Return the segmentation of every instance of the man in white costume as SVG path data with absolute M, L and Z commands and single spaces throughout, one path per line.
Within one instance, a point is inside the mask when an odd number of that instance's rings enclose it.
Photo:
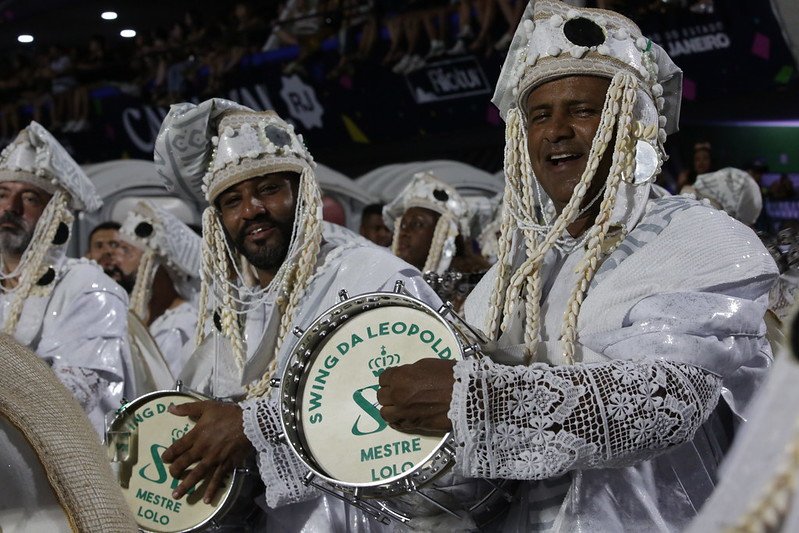
M 59 143 L 39 123 L 33 122 L 0 154 L 0 256 L 2 260 L 2 293 L 0 297 L 0 318 L 4 332 L 30 348 L 49 364 L 58 378 L 74 395 L 98 431 L 103 432 L 105 413 L 118 408 L 126 389 L 126 378 L 129 374 L 126 318 L 128 299 L 124 290 L 105 275 L 97 264 L 87 259 L 66 259 L 66 255 L 73 217 L 71 210 L 95 211 L 102 203 L 89 179 Z
M 265 485 L 270 530 L 356 530 L 371 527 L 367 518 L 339 501 L 301 484 L 305 470 L 287 447 L 272 440 L 280 428 L 278 393 L 268 383 L 283 367 L 296 341 L 290 333 L 293 327 L 306 325 L 339 300 L 338 292 L 344 288 L 354 295 L 377 290 L 391 290 L 397 280 L 402 280 L 409 292 L 434 305 L 439 301 L 417 270 L 353 233 L 322 222 L 321 199 L 312 157 L 293 128 L 272 111 L 257 112 L 229 101 L 214 98 L 199 105 L 181 104 L 172 107 L 162 126 L 154 151 L 159 172 L 176 191 L 187 191 L 209 204 L 203 215 L 202 283 L 198 329 L 205 338 L 208 324 L 231 348 L 217 359 L 216 380 L 210 385 L 215 396 L 247 397 L 239 403 L 204 402 L 181 406 L 172 412 L 198 418 L 197 426 L 163 454 L 173 476 L 180 477 L 188 466 L 199 461 L 174 492 L 177 499 L 202 478 L 210 478 L 206 495 L 213 493 L 224 475 L 249 455 L 257 452 L 259 469 Z M 286 504 L 312 498 L 310 502 L 294 507 Z
M 120 229 L 121 237 L 143 251 L 131 296 L 131 309 L 142 322 L 146 324 L 161 353 L 164 357 L 173 376 L 179 375 L 187 359 L 194 350 L 198 311 L 197 300 L 199 296 L 201 253 L 201 237 L 175 216 L 149 201 L 140 201 L 128 215 Z
M 663 162 L 666 133 L 677 128 L 681 74 L 662 49 L 645 38 L 630 20 L 609 11 L 576 8 L 551 0 L 541 0 L 527 8 L 502 71 L 494 100 L 507 124 L 504 211 L 498 262 L 466 301 L 466 318 L 490 336 L 490 358 L 453 363 L 428 360 L 384 371 L 378 396 L 384 420 L 407 432 L 453 430 L 457 444 L 457 468 L 467 476 L 526 480 L 503 526 L 507 531 L 676 531 L 684 528 L 713 489 L 717 467 L 729 439 L 724 414 L 740 415 L 772 362 L 763 319 L 777 268 L 753 232 L 723 212 L 684 197 L 652 198 L 649 186 Z M 429 401 L 412 406 L 407 399 L 422 395 Z

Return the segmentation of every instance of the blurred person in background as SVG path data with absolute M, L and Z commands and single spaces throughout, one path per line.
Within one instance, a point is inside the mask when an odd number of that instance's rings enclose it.
M 391 246 L 392 238 L 392 231 L 387 227 L 383 218 L 383 204 L 369 204 L 362 210 L 360 229 L 359 231 L 361 235 L 370 241 L 380 246 L 387 247 Z

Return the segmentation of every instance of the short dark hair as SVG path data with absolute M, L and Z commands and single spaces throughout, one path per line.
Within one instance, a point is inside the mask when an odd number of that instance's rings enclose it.
M 93 228 L 89 235 L 89 242 L 97 231 L 106 230 L 114 230 L 118 231 L 121 227 L 121 224 L 114 221 L 108 221 L 100 224 Z
M 370 204 L 364 207 L 362 211 L 362 219 L 370 215 L 378 215 L 382 217 L 383 209 L 384 205 L 377 203 L 375 204 Z

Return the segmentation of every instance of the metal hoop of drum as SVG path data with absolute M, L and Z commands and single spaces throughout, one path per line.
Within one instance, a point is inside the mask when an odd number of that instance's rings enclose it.
M 505 508 L 511 496 L 502 482 L 467 480 L 482 485 L 479 496 L 472 495 L 466 505 L 442 491 L 436 482 L 445 484 L 455 460 L 454 442 L 450 433 L 442 437 L 416 435 L 395 431 L 381 418 L 376 398 L 379 375 L 387 368 L 431 357 L 459 360 L 478 355 L 483 337 L 459 318 L 448 304 L 436 310 L 405 292 L 402 282 L 397 282 L 394 292 L 374 292 L 350 298 L 344 290 L 339 293 L 340 302 L 317 318 L 305 331 L 294 328 L 299 340 L 290 357 L 281 379 L 272 384 L 280 384 L 282 433 L 281 438 L 310 471 L 304 481 L 359 508 L 380 522 L 389 523 L 392 519 L 406 524 L 420 514 L 443 513 L 462 519 L 464 511 L 476 522 L 487 522 Z
M 168 406 L 210 399 L 196 393 L 182 390 L 182 385 L 179 381 L 175 390 L 163 390 L 146 394 L 129 403 L 125 403 L 117 412 L 106 433 L 106 444 L 110 460 L 126 500 L 141 531 L 151 533 L 186 533 L 209 529 L 238 527 L 252 511 L 252 502 L 240 497 L 251 492 L 257 484 L 249 469 L 237 468 L 226 480 L 209 505 L 203 502 L 206 483 L 198 485 L 179 501 L 170 496 L 180 481 L 171 476 L 161 458 L 164 451 L 173 443 L 191 430 L 196 423 L 186 417 L 179 417 L 168 412 Z

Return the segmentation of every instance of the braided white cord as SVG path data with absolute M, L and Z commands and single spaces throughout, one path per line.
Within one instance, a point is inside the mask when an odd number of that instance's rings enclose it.
M 623 95 L 612 162 L 604 196 L 599 213 L 591 229 L 587 232 L 589 236 L 587 250 L 578 267 L 581 275 L 568 301 L 561 331 L 561 339 L 564 358 L 568 364 L 573 364 L 578 315 L 586 292 L 598 266 L 603 244 L 608 231 L 618 189 L 623 177 L 633 175 L 635 162 L 635 139 L 632 135 L 631 123 L 634 105 L 636 100 L 637 81 L 631 74 L 619 73 L 614 79 L 621 77 L 619 89 Z M 612 129 L 606 133 L 612 134 Z
M 248 387 L 247 398 L 262 396 L 270 389 L 270 381 L 278 369 L 280 351 L 295 319 L 296 314 L 314 272 L 322 243 L 322 221 L 318 213 L 321 209 L 321 196 L 310 169 L 305 169 L 300 177 L 298 212 L 307 214 L 300 217 L 299 227 L 295 218 L 295 234 L 304 236 L 305 240 L 298 259 L 286 276 L 286 292 L 289 296 L 287 306 L 281 296 L 277 301 L 282 314 L 273 358 L 267 370 L 258 382 Z
M 510 183 L 510 176 L 515 174 L 514 168 L 519 154 L 515 144 L 519 136 L 516 132 L 520 123 L 520 115 L 519 110 L 514 108 L 509 113 L 506 125 L 506 137 L 508 141 L 505 148 L 504 159 L 504 173 L 509 182 L 503 192 L 503 209 L 497 255 L 498 270 L 494 288 L 491 294 L 485 332 L 489 337 L 494 338 L 499 336 L 500 322 L 502 315 L 501 310 L 504 304 L 504 300 L 511 273 L 511 255 L 513 235 L 516 227 L 516 220 L 509 207 L 515 200 L 515 189 Z
M 426 260 L 422 270 L 423 272 L 434 271 L 440 274 L 444 272 L 439 268 L 447 239 L 454 238 L 457 234 L 457 228 L 454 235 L 452 230 L 454 225 L 450 217 L 445 215 L 441 215 L 436 224 Z
M 142 256 L 137 270 L 137 274 L 130 300 L 130 306 L 134 313 L 143 323 L 147 323 L 149 316 L 149 303 L 152 291 L 152 285 L 159 263 L 156 257 L 155 251 L 151 249 L 147 249 Z
M 402 215 L 395 220 L 394 227 L 394 231 L 392 239 L 391 248 L 390 248 L 393 255 L 397 256 L 398 254 L 399 239 L 400 235 L 400 230 L 402 223 Z
M 3 330 L 7 335 L 13 335 L 25 302 L 30 294 L 36 283 L 44 273 L 42 268 L 45 257 L 51 246 L 59 225 L 63 222 L 69 227 L 74 219 L 68 209 L 68 198 L 67 193 L 57 190 L 46 207 L 35 228 L 31 241 L 23 255 L 25 268 L 20 270 L 20 282 L 13 290 L 14 298 L 7 314 Z
M 195 338 L 197 347 L 201 344 L 205 337 L 205 324 L 209 317 L 209 304 L 208 300 L 209 292 L 209 285 L 213 284 L 215 279 L 214 270 L 214 254 L 211 252 L 214 248 L 213 218 L 215 217 L 215 211 L 213 207 L 209 206 L 204 210 L 202 218 L 202 232 L 203 238 L 201 260 L 200 280 L 201 280 L 198 305 L 199 307 L 197 327 Z

